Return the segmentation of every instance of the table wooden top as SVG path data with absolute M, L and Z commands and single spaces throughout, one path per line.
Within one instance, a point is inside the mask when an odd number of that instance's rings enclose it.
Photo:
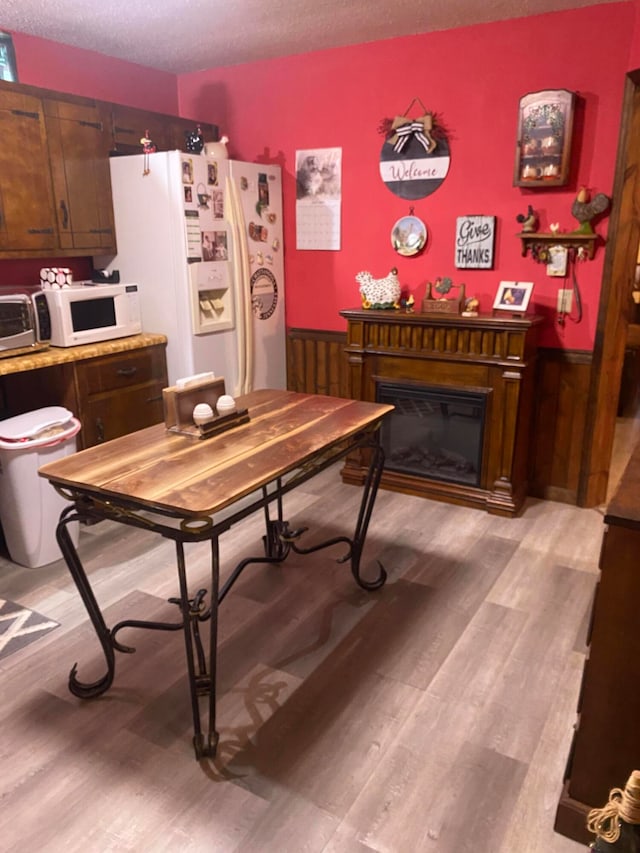
M 213 437 L 200 439 L 169 432 L 163 424 L 158 424 L 49 463 L 40 469 L 40 475 L 60 486 L 116 502 L 120 499 L 141 509 L 158 510 L 185 517 L 210 516 L 257 489 L 297 468 L 318 454 L 365 429 L 374 427 L 393 406 L 325 396 L 273 390 L 260 390 L 237 399 L 238 408 L 249 408 L 250 421 Z

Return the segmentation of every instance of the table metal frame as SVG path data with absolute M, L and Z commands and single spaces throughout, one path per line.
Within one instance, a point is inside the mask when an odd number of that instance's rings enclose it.
M 299 467 L 265 485 L 251 496 L 249 503 L 220 517 L 186 517 L 177 511 L 150 511 L 124 496 L 108 500 L 85 487 L 54 484 L 58 491 L 72 503 L 61 515 L 56 532 L 56 537 L 69 570 L 82 599 L 105 657 L 107 669 L 102 677 L 90 683 L 79 681 L 75 663 L 69 675 L 69 690 L 84 700 L 99 696 L 109 689 L 115 677 L 116 652 L 133 653 L 136 649 L 123 643 L 116 637 L 124 627 L 183 632 L 185 645 L 193 722 L 193 743 L 196 759 L 215 756 L 219 737 L 216 727 L 216 680 L 218 607 L 247 566 L 258 563 L 281 563 L 292 553 L 306 555 L 337 544 L 347 545 L 347 551 L 337 562 L 350 562 L 353 576 L 358 586 L 370 591 L 380 588 L 386 581 L 386 571 L 378 560 L 378 576 L 369 581 L 361 576 L 360 562 L 384 464 L 384 453 L 378 440 L 377 424 L 330 446 Z M 181 620 L 174 622 L 159 622 L 129 619 L 108 627 L 68 529 L 72 522 L 94 522 L 108 519 L 157 533 L 175 543 L 180 596 L 169 600 L 180 608 Z M 307 528 L 292 529 L 283 516 L 283 496 L 350 453 L 360 449 L 371 456 L 353 536 L 336 536 L 306 549 L 297 542 Z M 265 514 L 264 555 L 245 558 L 238 563 L 222 587 L 220 581 L 219 537 L 237 523 L 260 509 Z M 200 589 L 191 597 L 188 588 L 185 543 L 209 541 L 211 545 L 211 588 L 207 607 L 207 589 Z M 200 632 L 200 624 L 209 622 L 208 656 Z M 201 696 L 208 702 L 208 718 L 205 726 L 200 706 Z M 275 518 L 269 508 L 275 503 Z

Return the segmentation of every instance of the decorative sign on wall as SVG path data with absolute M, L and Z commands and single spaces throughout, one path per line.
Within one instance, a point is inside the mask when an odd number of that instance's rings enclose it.
M 468 215 L 457 218 L 456 227 L 455 254 L 455 267 L 462 269 L 491 269 L 493 265 L 496 216 Z
M 379 131 L 385 138 L 380 157 L 380 174 L 385 185 L 395 194 L 404 199 L 413 200 L 426 197 L 439 188 L 448 173 L 450 162 L 449 149 L 445 132 L 436 115 L 425 108 L 420 99 L 414 98 L 405 113 L 392 119 L 386 118 L 380 124 Z M 423 114 L 414 118 L 409 117 L 409 113 L 416 102 L 423 109 Z

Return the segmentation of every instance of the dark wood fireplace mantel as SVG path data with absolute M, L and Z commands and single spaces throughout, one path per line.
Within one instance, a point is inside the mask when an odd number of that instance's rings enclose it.
M 485 509 L 492 513 L 510 516 L 517 514 L 527 494 L 529 445 L 538 331 L 542 318 L 535 315 L 482 315 L 470 318 L 449 314 L 423 314 L 381 310 L 348 309 L 340 312 L 348 321 L 346 355 L 349 367 L 350 395 L 356 399 L 376 401 L 380 383 L 405 383 L 409 386 L 458 391 L 464 389 L 487 394 L 481 468 L 478 486 L 445 482 L 385 469 L 381 486 L 406 493 Z M 342 470 L 344 482 L 362 483 L 366 468 L 364 460 L 350 456 Z

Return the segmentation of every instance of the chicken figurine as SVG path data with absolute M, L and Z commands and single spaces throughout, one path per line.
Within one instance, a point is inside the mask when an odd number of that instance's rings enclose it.
M 537 215 L 531 205 L 528 205 L 527 214 L 520 214 L 516 217 L 516 221 L 520 223 L 522 228 L 522 233 L 531 233 L 535 232 L 537 225 Z
M 393 308 L 397 309 L 400 307 L 401 287 L 397 275 L 397 268 L 392 268 L 387 276 L 377 279 L 368 271 L 361 271 L 354 277 L 359 285 L 362 307 L 366 309 L 384 309 Z
M 607 211 L 610 205 L 610 198 L 603 193 L 597 193 L 590 201 L 588 188 L 582 187 L 572 205 L 571 212 L 574 217 L 580 223 L 580 227 L 573 232 L 574 233 L 590 235 L 595 233 L 592 226 L 592 220 L 597 216 Z

